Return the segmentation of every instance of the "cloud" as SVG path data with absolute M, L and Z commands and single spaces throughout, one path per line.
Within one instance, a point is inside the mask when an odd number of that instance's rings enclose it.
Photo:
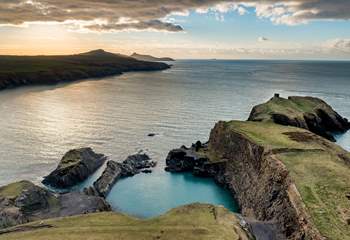
M 196 11 L 201 13 L 205 13 L 209 11 L 215 11 L 219 14 L 231 11 L 236 11 L 241 15 L 245 14 L 253 8 L 257 17 L 269 19 L 276 24 L 283 24 L 292 25 L 305 23 L 315 20 L 330 20 L 339 19 L 346 20 L 350 19 L 350 0 L 225 0 L 184 0 L 180 1 L 170 0 L 154 0 L 150 1 L 138 0 L 63 0 L 0 0 L 0 25 L 19 25 L 32 22 L 39 22 L 74 23 L 82 28 L 97 31 L 117 31 L 131 29 L 140 30 L 151 29 L 155 30 L 177 32 L 183 30 L 181 26 L 166 20 L 170 15 L 188 15 L 189 11 Z M 122 22 L 121 19 L 130 19 L 130 22 Z
M 335 40 L 331 40 L 326 43 L 326 47 L 327 47 L 334 50 L 340 51 L 346 53 L 350 53 L 350 39 L 333 39 Z
M 262 36 L 258 38 L 259 43 L 260 42 L 264 42 L 270 40 L 268 38 L 264 37 L 262 37 Z

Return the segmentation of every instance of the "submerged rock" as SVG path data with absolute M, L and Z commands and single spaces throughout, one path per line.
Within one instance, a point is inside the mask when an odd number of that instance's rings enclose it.
M 151 158 L 146 154 L 135 154 L 129 156 L 121 163 L 113 161 L 108 161 L 106 168 L 102 174 L 94 183 L 91 187 L 84 189 L 84 193 L 91 195 L 96 195 L 106 197 L 116 182 L 122 177 L 127 177 L 132 176 L 141 172 L 148 173 L 153 172 L 148 168 L 152 168 L 156 166 L 156 162 L 151 160 Z
M 303 128 L 311 131 L 332 141 L 336 141 L 332 135 L 334 133 L 343 133 L 350 129 L 350 124 L 347 119 L 342 117 L 335 111 L 327 103 L 320 99 L 312 97 L 300 97 L 296 96 L 288 97 L 288 99 L 282 98 L 277 94 L 267 102 L 256 106 L 251 111 L 248 121 L 271 122 L 277 123 L 277 124 L 293 126 Z
M 43 183 L 50 186 L 58 188 L 65 188 L 73 186 L 85 180 L 100 167 L 101 167 L 107 158 L 105 155 L 96 153 L 90 148 L 80 148 L 71 150 L 66 153 L 61 160 L 58 166 L 54 171 L 44 178 Z
M 89 196 L 83 193 L 76 192 L 61 194 L 55 194 L 28 181 L 21 181 L 4 186 L 0 188 L 0 228 L 5 228 L 16 225 L 38 220 L 43 219 L 68 216 L 103 211 L 110 211 L 111 209 L 108 203 L 103 198 L 94 196 Z

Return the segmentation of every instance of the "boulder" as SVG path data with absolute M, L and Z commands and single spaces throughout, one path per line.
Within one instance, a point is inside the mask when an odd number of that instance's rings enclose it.
M 80 148 L 71 150 L 66 153 L 61 160 L 57 168 L 47 176 L 46 176 L 42 182 L 47 185 L 57 188 L 65 188 L 73 186 L 85 180 L 100 167 L 101 167 L 107 158 L 105 155 L 96 153 L 90 148 Z

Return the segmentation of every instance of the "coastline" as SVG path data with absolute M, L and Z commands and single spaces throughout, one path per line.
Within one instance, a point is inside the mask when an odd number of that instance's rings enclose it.
M 101 78 L 118 75 L 128 72 L 153 71 L 157 71 L 169 69 L 172 66 L 161 62 L 153 62 L 141 61 L 127 56 L 116 54 L 106 52 L 102 50 L 96 50 L 91 52 L 74 55 L 50 56 L 0 56 L 0 86 L 0 90 L 16 88 L 20 86 L 39 85 L 54 85 L 60 83 L 70 82 L 94 78 Z

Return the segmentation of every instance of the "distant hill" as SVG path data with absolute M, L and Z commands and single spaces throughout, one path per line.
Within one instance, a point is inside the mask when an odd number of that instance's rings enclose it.
M 133 53 L 130 57 L 134 58 L 141 61 L 151 61 L 155 62 L 160 61 L 176 61 L 173 59 L 168 57 L 164 57 L 160 58 L 149 55 L 144 55 L 136 53 Z
M 0 56 L 0 89 L 12 88 L 23 85 L 44 84 L 54 84 L 66 81 L 72 81 L 90 78 L 97 78 L 119 74 L 130 71 L 146 71 L 163 70 L 171 67 L 167 64 L 154 62 L 140 61 L 131 57 L 119 54 L 110 53 L 100 49 L 84 53 L 72 55 L 42 56 Z

